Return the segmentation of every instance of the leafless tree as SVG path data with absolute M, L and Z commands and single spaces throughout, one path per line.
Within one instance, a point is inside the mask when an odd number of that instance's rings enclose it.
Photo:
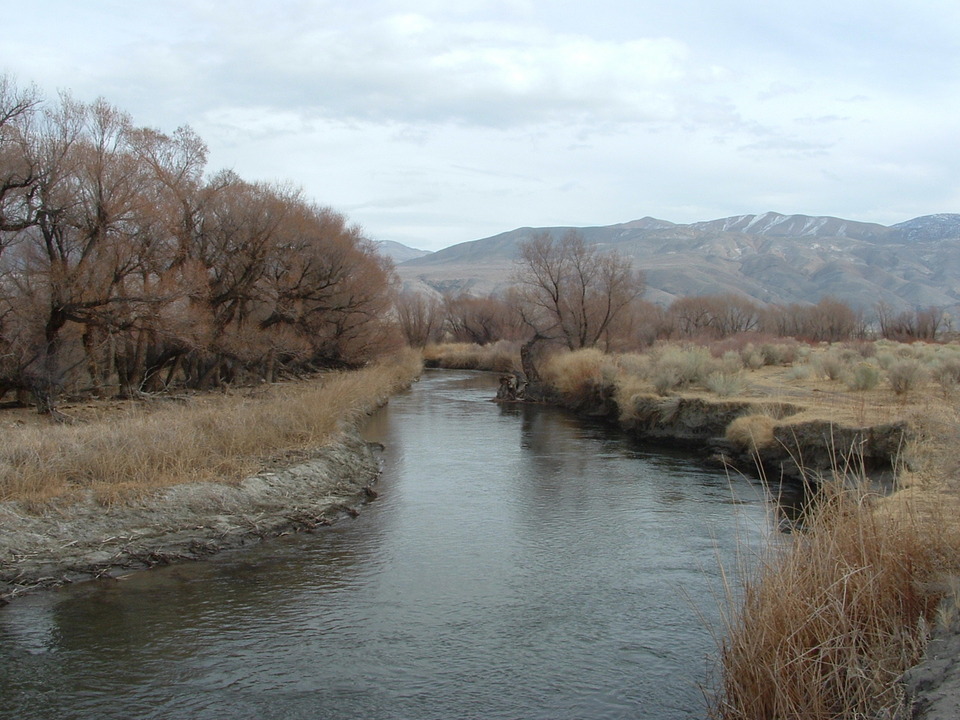
M 517 308 L 525 325 L 530 329 L 532 337 L 525 346 L 528 354 L 534 344 L 545 341 L 560 342 L 571 350 L 596 346 L 618 318 L 643 294 L 645 286 L 642 274 L 633 270 L 631 262 L 615 252 L 603 252 L 594 246 L 587 245 L 579 231 L 570 231 L 557 241 L 547 232 L 538 233 L 520 246 L 518 268 L 515 275 Z M 534 371 L 526 362 L 525 372 Z

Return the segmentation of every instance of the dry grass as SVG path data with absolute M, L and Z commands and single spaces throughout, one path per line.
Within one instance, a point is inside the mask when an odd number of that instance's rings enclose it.
M 756 453 L 758 449 L 771 446 L 774 442 L 774 428 L 777 421 L 769 415 L 763 414 L 753 414 L 735 419 L 727 428 L 725 438 L 743 451 Z
M 899 717 L 905 700 L 898 681 L 906 669 L 919 662 L 941 598 L 936 581 L 946 572 L 956 569 L 960 540 L 953 523 L 945 524 L 915 512 L 901 502 L 894 511 L 875 512 L 868 493 L 840 482 L 822 487 L 804 529 L 785 550 L 770 550 L 753 571 L 747 571 L 743 593 L 731 593 L 721 651 L 720 677 L 711 716 L 725 720 L 767 720 L 771 718 L 829 719 Z
M 563 352 L 552 355 L 544 364 L 540 371 L 542 380 L 555 390 L 566 397 L 589 396 L 598 385 L 612 380 L 616 373 L 612 358 L 597 349 L 586 349 L 574 352 Z
M 428 366 L 450 369 L 483 370 L 499 372 L 509 372 L 520 369 L 519 347 L 516 343 L 500 341 L 489 345 L 480 345 L 465 343 L 448 343 L 428 345 L 422 351 L 424 361 Z
M 344 425 L 352 423 L 384 401 L 391 394 L 414 379 L 420 368 L 420 357 L 411 352 L 393 361 L 354 372 L 332 373 L 315 379 L 226 394 L 189 398 L 184 405 L 173 403 L 130 404 L 97 420 L 66 426 L 16 426 L 3 429 L 3 446 L 0 450 L 0 499 L 36 503 L 90 489 L 101 502 L 114 502 L 163 486 L 196 481 L 235 482 L 285 454 L 306 452 L 329 441 Z

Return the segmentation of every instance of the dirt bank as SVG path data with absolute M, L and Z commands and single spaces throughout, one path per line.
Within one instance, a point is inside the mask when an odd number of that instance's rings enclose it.
M 235 485 L 200 483 L 173 486 L 137 501 L 105 507 L 89 497 L 58 506 L 53 504 L 36 513 L 15 502 L 0 503 L 0 603 L 27 591 L 91 578 L 112 576 L 173 561 L 203 558 L 224 549 L 291 532 L 309 531 L 356 512 L 356 508 L 376 494 L 371 487 L 379 477 L 379 464 L 372 448 L 362 441 L 356 431 L 349 430 L 296 466 L 262 472 Z
M 745 473 L 756 473 L 760 466 L 767 478 L 809 482 L 849 462 L 859 466 L 878 479 L 888 483 L 892 471 L 910 461 L 908 452 L 913 436 L 911 428 L 904 422 L 858 425 L 805 416 L 803 405 L 765 399 L 731 400 L 675 395 L 664 397 L 640 394 L 631 398 L 628 408 L 620 405 L 611 386 L 598 385 L 590 392 L 571 398 L 536 387 L 527 392 L 532 399 L 558 404 L 582 416 L 608 421 L 639 440 L 666 445 L 677 445 L 701 452 L 706 460 Z M 759 416 L 769 419 L 769 436 L 742 445 L 728 439 L 727 431 L 736 420 Z

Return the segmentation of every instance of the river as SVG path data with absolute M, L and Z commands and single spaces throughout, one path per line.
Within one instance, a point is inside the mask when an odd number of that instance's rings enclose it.
M 609 427 L 581 422 L 550 406 L 493 404 L 497 378 L 474 372 L 428 371 L 422 380 L 371 418 L 365 434 L 385 445 L 380 496 L 359 515 L 316 533 L 284 537 L 220 555 L 209 561 L 167 567 L 22 598 L 0 610 L 0 719 L 111 718 L 432 720 L 702 718 L 707 710 L 703 694 L 720 629 L 721 566 L 732 572 L 771 531 L 770 506 L 757 482 L 703 468 L 687 455 L 642 447 Z

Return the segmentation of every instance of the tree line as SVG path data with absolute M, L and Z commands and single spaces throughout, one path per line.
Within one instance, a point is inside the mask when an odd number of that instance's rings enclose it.
M 761 306 L 737 294 L 679 298 L 666 309 L 644 301 L 645 278 L 623 257 L 588 244 L 575 230 L 558 240 L 543 232 L 522 245 L 511 289 L 497 296 L 432 296 L 399 291 L 392 263 L 343 215 L 306 199 L 298 189 L 281 184 L 246 181 L 231 171 L 208 172 L 206 143 L 187 126 L 170 133 L 135 125 L 129 115 L 101 99 L 85 104 L 65 95 L 52 102 L 0 75 L 0 398 L 11 389 L 31 393 L 41 411 L 51 411 L 60 389 L 117 390 L 122 397 L 173 386 L 202 389 L 235 383 L 263 382 L 320 368 L 357 366 L 406 342 L 414 347 L 445 339 L 481 344 L 510 339 L 520 344 L 526 370 L 536 372 L 530 357 L 540 347 L 599 347 L 614 351 L 639 349 L 659 339 L 719 337 L 758 331 L 820 342 L 864 337 L 871 331 L 862 313 L 828 297 L 813 305 Z M 877 306 L 879 333 L 897 339 L 935 339 L 947 324 L 943 313 L 934 308 L 899 313 Z
M 541 232 L 520 245 L 518 264 L 508 292 L 486 297 L 455 296 L 431 297 L 412 292 L 403 293 L 398 302 L 398 319 L 407 343 L 417 346 L 446 339 L 483 345 L 501 339 L 517 341 L 529 353 L 537 344 L 574 349 L 597 346 L 608 351 L 639 350 L 659 340 L 720 339 L 744 333 L 756 333 L 794 338 L 811 342 L 834 342 L 879 336 L 900 341 L 935 340 L 948 328 L 948 319 L 939 307 L 896 312 L 882 303 L 875 306 L 873 319 L 837 299 L 826 297 L 813 304 L 765 305 L 735 293 L 680 297 L 665 308 L 642 300 L 645 288 L 643 273 L 633 269 L 630 260 L 615 252 L 607 252 L 587 244 L 576 230 L 558 239 Z M 531 363 L 524 362 L 526 373 L 536 372 Z
M 49 410 L 59 387 L 83 381 L 95 390 L 113 381 L 123 396 L 175 383 L 192 388 L 209 388 L 223 383 L 274 379 L 280 372 L 359 364 L 399 342 L 390 316 L 395 280 L 392 264 L 342 215 L 305 199 L 299 190 L 279 184 L 245 181 L 232 171 L 207 173 L 207 145 L 187 126 L 169 134 L 135 125 L 129 115 L 102 100 L 83 104 L 66 95 L 47 103 L 34 88 L 19 88 L 10 78 L 0 76 L 0 394 L 10 389 L 31 390 L 41 410 Z

